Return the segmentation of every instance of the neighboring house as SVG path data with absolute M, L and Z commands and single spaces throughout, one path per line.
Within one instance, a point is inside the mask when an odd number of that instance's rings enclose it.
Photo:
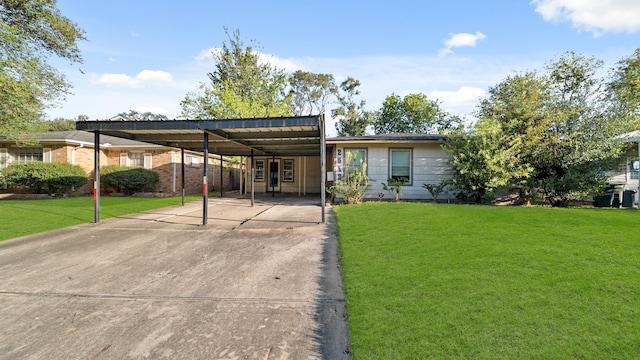
M 633 204 L 638 205 L 638 198 L 637 194 L 640 184 L 640 164 L 639 160 L 640 130 L 639 130 L 619 136 L 626 142 L 629 144 L 625 155 L 623 158 L 617 171 L 613 171 L 607 174 L 609 178 L 608 183 L 613 186 L 620 199 L 624 199 L 624 191 L 630 191 L 637 192 Z
M 94 167 L 94 134 L 87 132 L 74 130 L 71 131 L 52 132 L 33 134 L 39 140 L 37 145 L 21 145 L 12 140 L 0 137 L 0 169 L 15 163 L 23 163 L 36 161 L 51 162 L 64 162 L 80 165 L 91 177 Z M 155 190 L 168 194 L 179 194 L 181 190 L 181 153 L 180 149 L 173 148 L 136 141 L 105 135 L 100 137 L 100 166 L 112 165 L 141 166 L 159 173 L 159 182 Z M 202 191 L 202 174 L 203 154 L 185 150 L 185 189 L 187 193 L 196 193 Z M 221 168 L 220 163 L 228 168 L 230 160 L 211 153 L 208 162 L 210 166 L 208 183 L 211 189 L 219 190 Z M 239 189 L 240 169 L 236 168 L 231 171 L 223 171 L 224 189 Z
M 367 163 L 366 172 L 371 181 L 371 186 L 365 195 L 365 199 L 378 199 L 378 193 L 383 192 L 385 197 L 389 198 L 393 195 L 383 190 L 383 183 L 387 183 L 389 178 L 404 178 L 409 180 L 401 190 L 401 199 L 410 200 L 432 200 L 431 195 L 422 185 L 426 183 L 437 184 L 452 177 L 452 171 L 448 164 L 450 156 L 441 148 L 447 137 L 443 135 L 417 134 L 382 134 L 357 137 L 340 137 L 327 139 L 327 160 L 328 168 L 333 168 L 333 173 L 328 175 L 328 180 L 339 180 L 346 176 L 352 168 L 360 168 L 362 163 Z M 446 188 L 438 199 L 453 199 L 456 195 Z

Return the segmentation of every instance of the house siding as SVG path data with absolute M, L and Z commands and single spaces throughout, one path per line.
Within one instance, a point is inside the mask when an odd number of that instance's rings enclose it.
M 412 153 L 411 184 L 403 187 L 401 193 L 401 198 L 408 200 L 432 200 L 431 194 L 421 186 L 426 183 L 437 184 L 446 179 L 452 178 L 453 174 L 448 164 L 450 155 L 443 151 L 440 143 L 431 142 L 381 143 L 343 143 L 336 144 L 333 150 L 333 170 L 337 177 L 345 173 L 344 166 L 345 159 L 343 155 L 342 161 L 338 160 L 338 149 L 344 154 L 350 149 L 367 149 L 367 174 L 371 181 L 371 186 L 365 195 L 365 199 L 378 199 L 378 192 L 383 192 L 385 197 L 392 196 L 388 191 L 384 191 L 382 183 L 386 183 L 390 175 L 390 149 L 411 149 Z M 446 190 L 440 195 L 439 200 L 455 198 L 455 193 Z

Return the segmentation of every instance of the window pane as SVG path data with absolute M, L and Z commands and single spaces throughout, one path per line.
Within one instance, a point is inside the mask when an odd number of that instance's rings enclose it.
M 264 180 L 264 160 L 256 160 L 255 163 L 255 179 L 258 180 Z
M 346 170 L 347 175 L 352 171 L 356 170 L 357 171 L 363 171 L 363 166 L 366 161 L 366 151 L 363 149 L 347 149 L 345 155 L 346 153 L 346 159 L 347 163 Z
M 293 160 L 284 160 L 283 167 L 283 181 L 293 181 L 294 179 L 294 173 L 293 168 L 294 170 L 294 164 Z
M 127 154 L 128 160 L 128 166 L 136 166 L 143 167 L 144 165 L 144 154 L 142 153 L 136 153 L 130 152 Z
M 26 163 L 38 161 L 43 161 L 43 152 L 41 148 L 11 148 L 11 154 L 13 158 L 13 163 Z
M 630 177 L 632 179 L 636 179 L 634 180 L 640 179 L 639 172 L 640 168 L 640 164 L 638 160 L 634 160 L 629 163 Z
M 391 150 L 391 178 L 398 180 L 402 178 L 406 179 L 409 183 L 411 181 L 410 177 L 411 171 L 411 150 Z

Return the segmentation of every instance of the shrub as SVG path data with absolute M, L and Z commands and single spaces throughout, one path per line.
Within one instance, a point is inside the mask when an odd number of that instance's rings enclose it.
M 32 162 L 21 164 L 13 164 L 2 170 L 0 183 L 5 182 L 8 187 L 13 188 L 26 188 L 35 193 L 48 193 L 61 194 L 66 193 L 77 187 L 87 184 L 89 180 L 88 176 L 80 166 L 66 163 L 54 163 Z
M 140 167 L 129 167 L 114 165 L 111 165 L 101 168 L 101 172 L 100 181 L 106 186 L 114 188 L 117 192 L 121 192 L 127 195 L 131 195 L 137 192 L 148 190 L 153 190 L 159 180 L 159 176 L 156 172 Z
M 359 167 L 353 167 L 346 177 L 340 180 L 335 184 L 327 189 L 327 192 L 334 194 L 338 194 L 343 196 L 345 203 L 350 204 L 357 204 L 361 203 L 366 191 L 370 186 L 370 180 L 366 174 L 367 163 L 363 161 L 360 161 Z M 355 160 L 352 158 L 353 154 L 347 151 L 347 164 L 352 164 Z
M 424 188 L 430 193 L 434 202 L 437 202 L 437 199 L 442 192 L 444 191 L 445 187 L 451 184 L 451 180 L 450 179 L 446 179 L 437 184 L 424 183 L 422 186 Z
M 382 183 L 383 189 L 392 193 L 395 197 L 395 201 L 399 201 L 400 199 L 400 194 L 402 189 L 407 182 L 408 184 L 408 179 L 405 177 L 400 177 L 398 178 L 389 178 L 387 179 L 387 183 Z

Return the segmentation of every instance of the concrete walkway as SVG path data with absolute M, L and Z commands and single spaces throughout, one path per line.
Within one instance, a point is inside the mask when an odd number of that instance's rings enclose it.
M 247 198 L 210 198 L 207 226 L 201 226 L 201 202 L 104 221 L 6 241 L 0 243 L 0 359 L 348 359 L 348 344 L 333 218 L 330 207 L 326 211 L 327 224 L 320 224 L 319 198 L 297 197 L 258 198 L 253 208 Z

